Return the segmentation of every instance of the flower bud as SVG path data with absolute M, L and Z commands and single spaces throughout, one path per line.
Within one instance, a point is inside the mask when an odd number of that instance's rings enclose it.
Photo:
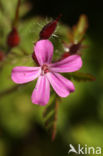
M 32 54 L 32 58 L 35 62 L 38 66 L 39 64 L 39 63 L 36 56 L 34 52 Z
M 65 52 L 62 56 L 61 60 L 66 58 L 71 55 L 70 54 L 69 52 Z
M 81 42 L 80 42 L 76 44 L 74 43 L 73 43 L 69 45 L 64 44 L 64 48 L 65 52 L 63 54 L 61 59 L 63 59 L 71 55 L 78 54 L 79 54 L 79 53 L 82 48 Z
M 11 32 L 9 34 L 7 39 L 7 43 L 10 48 L 12 48 L 18 45 L 20 41 L 20 38 L 18 32 L 16 28 L 13 28 Z
M 70 55 L 71 55 L 75 54 L 79 52 L 81 48 L 81 43 L 80 42 L 76 44 L 72 44 L 70 47 L 70 51 L 69 49 Z
M 40 39 L 47 39 L 52 35 L 55 30 L 57 26 L 57 24 L 61 16 L 60 14 L 57 19 L 50 22 L 44 26 L 40 33 Z
M 0 61 L 3 61 L 5 56 L 3 52 L 0 50 Z

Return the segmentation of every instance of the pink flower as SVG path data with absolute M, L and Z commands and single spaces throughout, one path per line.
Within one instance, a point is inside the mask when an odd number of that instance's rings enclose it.
M 68 96 L 72 91 L 73 93 L 75 89 L 73 83 L 69 80 L 65 78 L 60 74 L 59 73 L 73 72 L 78 70 L 80 69 L 82 65 L 82 61 L 80 56 L 78 55 L 74 55 L 70 56 L 65 59 L 62 60 L 55 63 L 51 63 L 52 58 L 53 54 L 53 47 L 52 43 L 48 40 L 39 40 L 34 47 L 34 51 L 38 61 L 40 65 L 39 67 L 28 67 L 20 66 L 13 68 L 12 73 L 12 79 L 15 83 L 20 84 L 26 83 L 35 79 L 38 78 L 36 86 L 32 94 L 32 103 L 41 105 L 43 106 L 47 104 L 49 100 L 50 96 L 50 83 L 51 85 L 55 91 L 60 97 L 64 97 Z

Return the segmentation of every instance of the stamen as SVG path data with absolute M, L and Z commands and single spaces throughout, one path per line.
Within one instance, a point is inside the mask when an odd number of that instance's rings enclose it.
M 49 73 L 49 71 L 48 67 L 45 63 L 42 67 L 43 74 L 46 74 L 48 71 Z

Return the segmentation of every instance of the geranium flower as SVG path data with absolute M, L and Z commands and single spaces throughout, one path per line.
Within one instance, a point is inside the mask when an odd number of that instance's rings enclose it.
M 66 58 L 62 60 L 55 63 L 51 63 L 53 54 L 53 44 L 48 40 L 39 40 L 34 47 L 34 52 L 38 61 L 40 65 L 39 67 L 32 67 L 18 66 L 14 68 L 13 67 L 11 78 L 12 76 L 12 79 L 15 83 L 20 84 L 27 83 L 27 82 L 35 80 L 37 78 L 38 78 L 36 86 L 32 94 L 31 100 L 32 98 L 32 103 L 41 105 L 43 106 L 47 104 L 49 100 L 50 96 L 50 83 L 57 95 L 58 95 L 61 97 L 67 97 L 70 93 L 75 91 L 75 88 L 72 82 L 64 77 L 60 74 L 59 73 L 73 72 L 78 70 L 80 69 L 82 65 L 82 61 L 80 56 L 78 55 L 73 55 Z

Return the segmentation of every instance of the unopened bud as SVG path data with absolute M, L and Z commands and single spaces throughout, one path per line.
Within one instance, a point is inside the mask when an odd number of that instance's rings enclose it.
M 57 24 L 61 16 L 60 14 L 57 19 L 50 22 L 44 26 L 40 33 L 40 39 L 48 39 L 54 32 L 57 26 Z
M 13 28 L 11 32 L 9 34 L 7 39 L 7 43 L 10 48 L 12 48 L 18 45 L 20 41 L 20 38 L 18 32 L 16 28 Z
M 66 58 L 71 55 L 70 54 L 69 52 L 65 52 L 62 56 L 61 60 Z
M 32 54 L 32 58 L 35 62 L 38 66 L 39 64 L 39 63 L 36 56 L 34 52 Z
M 72 55 L 78 53 L 81 49 L 81 43 L 76 43 L 78 44 L 73 44 L 71 45 L 69 51 L 71 56 Z
M 3 61 L 5 57 L 5 55 L 0 49 L 0 61 Z

